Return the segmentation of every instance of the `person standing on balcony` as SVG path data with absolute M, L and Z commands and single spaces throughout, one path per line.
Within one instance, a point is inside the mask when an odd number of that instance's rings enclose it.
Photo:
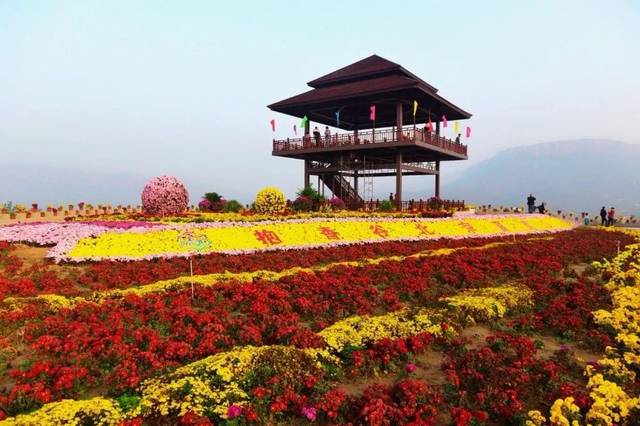
M 319 130 L 317 126 L 315 126 L 313 132 L 314 138 L 316 142 L 316 146 L 319 146 L 320 144 L 321 139 L 321 135 Z
M 455 139 L 456 144 L 460 144 L 461 143 L 460 141 L 461 135 L 459 132 Z
M 535 202 L 536 198 L 531 194 L 527 197 L 527 200 L 528 212 L 531 214 L 535 212 Z
M 328 126 L 325 126 L 324 137 L 325 135 L 325 143 L 328 144 L 330 143 L 331 136 L 331 132 Z

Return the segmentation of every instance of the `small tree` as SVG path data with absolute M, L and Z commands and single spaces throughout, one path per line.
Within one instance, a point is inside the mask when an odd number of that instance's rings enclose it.
M 378 210 L 384 212 L 389 212 L 395 210 L 395 206 L 392 201 L 388 200 L 384 200 L 378 205 Z
M 228 200 L 223 208 L 223 212 L 240 212 L 243 208 L 242 204 L 236 200 Z
M 326 202 L 326 198 L 316 190 L 314 189 L 312 185 L 306 187 L 297 191 L 298 198 L 296 201 L 299 199 L 306 200 L 301 197 L 305 197 L 311 200 L 312 204 L 311 210 L 318 210 L 321 205 Z

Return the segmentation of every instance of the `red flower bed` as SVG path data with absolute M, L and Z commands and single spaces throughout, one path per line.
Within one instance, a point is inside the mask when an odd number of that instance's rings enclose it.
M 472 420 L 484 422 L 490 419 L 495 422 L 515 424 L 524 423 L 527 405 L 534 401 L 537 405 L 549 407 L 555 399 L 567 396 L 574 396 L 578 405 L 583 407 L 588 404 L 589 399 L 586 392 L 576 382 L 583 382 L 581 367 L 574 365 L 562 352 L 551 359 L 537 358 L 537 350 L 532 339 L 503 333 L 493 336 L 487 336 L 485 345 L 477 349 L 466 349 L 463 341 L 458 341 L 447 347 L 448 359 L 442 366 L 449 383 L 446 393 L 446 398 L 451 407 L 451 414 L 457 424 L 464 425 L 471 424 Z
M 507 237 L 493 237 L 462 240 L 439 240 L 408 242 L 384 242 L 373 244 L 356 245 L 283 252 L 264 252 L 232 256 L 214 253 L 194 258 L 194 274 L 203 274 L 225 272 L 247 272 L 259 270 L 268 270 L 279 271 L 295 267 L 306 267 L 343 261 L 351 261 L 382 256 L 408 255 L 423 251 L 443 248 L 474 247 L 501 241 L 512 241 Z M 88 271 L 80 278 L 79 282 L 94 289 L 119 288 L 179 277 L 186 274 L 189 269 L 189 260 L 182 258 L 174 258 L 124 263 L 109 261 L 96 262 L 90 265 Z M 517 239 L 526 240 L 533 236 L 524 236 Z
M 107 386 L 115 392 L 133 389 L 145 378 L 164 370 L 238 345 L 287 344 L 303 347 L 320 347 L 325 343 L 314 332 L 350 315 L 395 310 L 407 304 L 432 305 L 442 296 L 461 288 L 482 286 L 505 280 L 522 279 L 541 295 L 541 315 L 548 317 L 551 309 L 570 304 L 570 292 L 565 299 L 550 301 L 555 294 L 543 285 L 552 281 L 555 275 L 571 262 L 595 260 L 616 253 L 616 239 L 627 243 L 631 239 L 620 234 L 575 231 L 556 235 L 553 239 L 537 240 L 479 250 L 461 250 L 451 255 L 429 258 L 410 258 L 400 262 L 389 261 L 361 268 L 339 267 L 326 272 L 285 277 L 278 282 L 231 283 L 209 288 L 198 288 L 193 302 L 188 291 L 170 292 L 139 297 L 129 296 L 121 300 L 111 300 L 99 305 L 85 304 L 53 314 L 41 306 L 32 306 L 21 312 L 3 313 L 0 318 L 5 327 L 24 327 L 24 339 L 29 348 L 34 365 L 11 373 L 17 384 L 1 399 L 10 407 L 30 401 L 54 400 L 77 395 L 86 388 Z M 367 365 L 381 353 L 383 360 L 402 357 L 403 348 L 385 346 L 384 340 L 379 346 L 353 354 L 355 371 L 367 371 Z M 514 400 L 503 407 L 484 407 L 497 415 L 506 415 L 520 405 Z M 359 256 L 381 246 L 341 248 L 335 250 L 340 254 L 355 253 Z M 244 267 L 259 269 L 275 258 L 263 255 L 254 258 L 255 264 L 246 263 Z M 315 252 L 314 262 L 337 260 L 330 250 L 325 253 Z M 585 310 L 588 303 L 601 303 L 603 298 L 597 295 L 576 305 Z M 396 252 L 410 252 L 418 246 L 391 245 Z M 210 263 L 212 268 L 230 267 L 229 258 Z M 540 326 L 559 327 L 564 325 L 546 317 Z M 282 258 L 282 266 L 291 261 Z
M 183 258 L 163 259 L 123 263 L 111 261 L 98 262 L 86 265 L 86 270 L 80 272 L 68 267 L 74 272 L 61 277 L 58 267 L 46 261 L 35 264 L 27 269 L 23 268 L 23 262 L 17 257 L 11 255 L 12 245 L 5 242 L 0 242 L 0 285 L 0 296 L 31 296 L 42 294 L 80 295 L 89 291 L 129 287 L 182 276 L 189 274 L 189 261 Z M 297 266 L 307 267 L 335 262 L 395 255 L 409 255 L 422 251 L 442 248 L 475 247 L 495 242 L 512 240 L 504 237 L 451 240 L 406 242 L 386 242 L 375 244 L 344 246 L 329 249 L 325 248 L 301 251 L 269 252 L 232 256 L 220 254 L 213 254 L 196 257 L 193 262 L 195 274 L 217 273 L 226 271 L 235 272 L 247 272 L 259 270 L 279 271 Z M 532 237 L 525 236 L 518 239 L 525 240 Z

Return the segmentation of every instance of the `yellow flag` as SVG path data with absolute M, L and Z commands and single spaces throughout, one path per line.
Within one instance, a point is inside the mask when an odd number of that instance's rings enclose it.
M 413 117 L 415 118 L 418 106 L 418 104 L 417 100 L 414 100 L 413 103 Z
M 454 123 L 454 133 L 456 136 L 459 132 L 459 123 L 460 122 L 456 121 Z

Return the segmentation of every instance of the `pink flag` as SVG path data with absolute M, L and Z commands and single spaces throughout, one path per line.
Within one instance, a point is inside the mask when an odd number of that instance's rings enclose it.
M 297 127 L 294 123 L 293 127 L 294 135 L 298 136 L 297 135 Z
M 466 127 L 466 137 L 469 138 L 471 137 L 471 129 L 470 127 Z
M 272 131 L 275 132 L 275 128 L 276 124 L 275 119 L 271 119 L 273 120 L 270 120 L 270 124 L 272 128 Z
M 370 119 L 371 121 L 375 121 L 376 117 L 376 107 L 377 106 L 374 105 L 370 106 Z
M 443 123 L 443 127 L 447 127 L 448 125 L 447 119 L 445 115 L 443 113 L 442 119 Z

